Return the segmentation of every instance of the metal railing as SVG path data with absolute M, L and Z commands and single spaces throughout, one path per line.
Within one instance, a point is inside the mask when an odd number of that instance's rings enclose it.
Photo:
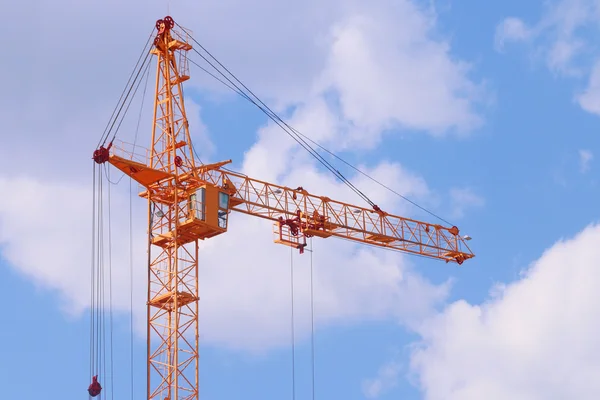
M 113 143 L 111 149 L 111 153 L 114 155 L 122 158 L 140 163 L 144 165 L 149 165 L 150 151 L 147 149 L 139 145 L 136 145 L 116 139 Z

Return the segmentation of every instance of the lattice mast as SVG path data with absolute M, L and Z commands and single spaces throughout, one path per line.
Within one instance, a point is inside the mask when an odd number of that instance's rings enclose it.
M 186 218 L 188 197 L 185 193 L 186 187 L 180 178 L 187 173 L 195 170 L 194 160 L 184 102 L 182 82 L 188 79 L 186 52 L 191 49 L 191 45 L 180 35 L 173 31 L 174 21 L 170 16 L 156 23 L 158 32 L 151 53 L 157 57 L 156 82 L 151 146 L 148 166 L 151 172 L 164 171 L 168 176 L 150 187 L 141 195 L 148 198 L 149 221 L 148 276 L 149 280 L 147 310 L 148 326 L 147 387 L 149 399 L 198 399 L 198 393 L 198 245 L 197 240 L 186 240 L 181 237 L 180 222 Z M 170 240 L 161 240 L 166 235 Z

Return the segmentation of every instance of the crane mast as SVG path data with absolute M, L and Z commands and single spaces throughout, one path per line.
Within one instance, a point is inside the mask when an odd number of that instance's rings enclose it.
M 154 120 L 152 128 L 152 139 L 148 163 L 150 175 L 160 176 L 160 172 L 168 174 L 168 178 L 162 180 L 145 192 L 148 202 L 149 227 L 147 317 L 148 352 L 147 381 L 148 399 L 198 399 L 198 244 L 196 240 L 188 241 L 181 237 L 183 232 L 180 226 L 187 213 L 187 196 L 182 195 L 181 175 L 195 170 L 194 159 L 185 109 L 182 82 L 188 79 L 186 52 L 191 49 L 191 45 L 173 34 L 174 21 L 168 17 L 157 22 L 158 33 L 151 53 L 157 57 L 156 83 L 154 105 Z M 157 242 L 153 239 L 168 232 L 173 240 Z
M 148 200 L 148 281 L 147 304 L 147 399 L 190 400 L 199 398 L 198 241 L 227 232 L 229 214 L 234 211 L 273 221 L 274 241 L 303 251 L 308 237 L 338 238 L 460 264 L 474 256 L 455 227 L 448 227 L 409 219 L 384 212 L 375 205 L 369 209 L 310 194 L 301 187 L 294 189 L 261 181 L 223 168 L 229 161 L 196 166 L 185 108 L 182 83 L 189 79 L 187 52 L 191 49 L 189 32 L 174 30 L 174 20 L 168 16 L 156 22 L 157 33 L 150 53 L 156 56 L 157 62 L 151 147 L 141 154 L 138 146 L 112 140 L 94 151 L 93 159 L 97 164 L 109 163 L 139 183 L 144 189 L 139 195 Z M 100 393 L 100 385 L 94 382 L 90 387 Z

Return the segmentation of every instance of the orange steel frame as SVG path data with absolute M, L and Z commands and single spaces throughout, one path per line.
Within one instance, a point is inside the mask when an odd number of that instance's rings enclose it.
M 326 238 L 331 236 L 414 254 L 461 264 L 466 260 L 474 256 L 459 233 L 458 228 L 454 227 L 447 228 L 440 225 L 423 222 L 402 217 L 333 200 L 327 197 L 310 194 L 301 187 L 294 189 L 262 181 L 220 168 L 229 161 L 215 164 L 213 168 L 206 166 L 198 168 L 198 179 L 227 189 L 231 195 L 231 210 L 268 219 L 278 223 L 283 220 L 299 216 L 300 235 L 294 236 L 287 234 L 285 229 L 278 242 L 300 247 L 302 236 L 307 237 L 315 236 Z
M 125 143 L 111 143 L 108 149 L 101 149 L 107 157 L 96 162 L 109 162 L 146 188 L 140 195 L 148 199 L 148 276 L 147 327 L 148 343 L 147 387 L 149 399 L 198 399 L 198 366 L 199 360 L 198 337 L 198 239 L 205 239 L 225 232 L 228 226 L 217 226 L 214 220 L 219 207 L 215 198 L 216 192 L 229 194 L 225 214 L 235 211 L 274 221 L 275 241 L 303 250 L 308 237 L 335 237 L 460 264 L 474 256 L 456 227 L 446 227 L 389 214 L 376 207 L 369 209 L 310 194 L 301 187 L 294 189 L 258 180 L 223 168 L 231 160 L 196 167 L 191 142 L 181 83 L 188 79 L 186 52 L 192 48 L 185 37 L 173 30 L 174 22 L 170 17 L 157 21 L 158 34 L 152 52 L 158 58 L 151 149 L 143 154 L 136 153 Z M 191 197 L 198 189 L 205 190 L 206 198 L 201 206 L 206 208 L 208 217 L 197 217 L 196 199 Z
M 187 243 L 179 240 L 158 243 L 152 239 L 165 232 L 172 232 L 177 239 L 182 216 L 187 214 L 187 196 L 182 196 L 178 188 L 179 174 L 194 170 L 195 166 L 183 97 L 182 82 L 190 77 L 185 74 L 185 65 L 178 66 L 176 54 L 181 54 L 192 47 L 184 41 L 172 36 L 173 21 L 169 17 L 157 24 L 159 33 L 155 40 L 155 48 L 151 51 L 158 59 L 157 65 L 152 140 L 149 162 L 150 171 L 166 173 L 168 177 L 143 195 L 148 198 L 149 229 L 148 254 L 148 275 L 147 330 L 148 340 L 147 391 L 149 399 L 198 399 L 198 366 L 199 360 L 198 335 L 198 244 L 196 240 Z

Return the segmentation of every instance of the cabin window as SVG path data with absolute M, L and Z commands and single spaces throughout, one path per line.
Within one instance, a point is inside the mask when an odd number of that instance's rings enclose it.
M 219 208 L 223 209 L 228 210 L 229 195 L 225 193 L 221 192 L 219 192 Z
M 219 192 L 219 200 L 218 221 L 219 227 L 223 229 L 227 228 L 228 207 L 229 203 L 229 195 L 223 192 Z
M 189 201 L 189 205 L 190 217 L 198 219 L 204 222 L 205 218 L 205 188 L 200 188 L 195 193 L 190 196 Z

